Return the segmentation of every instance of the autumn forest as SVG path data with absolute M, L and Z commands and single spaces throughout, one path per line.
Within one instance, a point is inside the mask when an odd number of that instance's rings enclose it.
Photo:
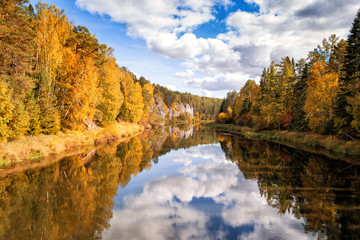
M 97 126 L 104 127 L 117 121 L 126 121 L 134 123 L 149 123 L 156 125 L 163 121 L 157 109 L 152 109 L 154 102 L 154 96 L 158 96 L 160 108 L 166 110 L 178 107 L 179 103 L 189 104 L 192 108 L 191 116 L 183 112 L 180 120 L 191 121 L 205 119 L 213 119 L 219 111 L 221 100 L 215 98 L 201 97 L 186 93 L 175 92 L 156 84 L 152 84 L 142 76 L 138 80 L 135 75 L 125 67 L 119 67 L 114 57 L 112 48 L 98 42 L 97 38 L 85 26 L 74 26 L 67 18 L 63 10 L 59 10 L 56 6 L 40 2 L 35 9 L 24 0 L 1 1 L 0 6 L 1 25 L 0 34 L 0 140 L 15 139 L 25 135 L 56 134 L 60 131 L 90 129 Z
M 0 0 L 0 239 L 274 239 L 360 239 L 360 8 L 360 3 L 319 0 L 310 1 L 230 0 L 177 1 L 81 0 L 43 2 L 39 0 Z M 330 14 L 345 18 L 332 26 Z
M 341 39 L 335 35 L 323 39 L 322 43 L 313 50 L 309 52 L 307 58 L 295 62 L 293 58 L 284 57 L 280 63 L 272 62 L 268 68 L 264 69 L 258 85 L 254 80 L 248 80 L 239 93 L 235 91 L 229 92 L 221 107 L 221 112 L 216 120 L 221 123 L 234 123 L 239 125 L 252 127 L 258 130 L 270 129 L 289 130 L 299 132 L 313 132 L 321 134 L 337 135 L 342 138 L 353 139 L 360 136 L 360 46 L 360 10 L 358 12 L 347 40 Z
M 348 138 L 355 138 L 360 135 L 359 92 L 359 67 L 360 17 L 358 12 L 347 40 L 341 39 L 334 34 L 327 38 L 304 58 L 297 61 L 289 57 L 284 57 L 280 63 L 272 62 L 268 69 L 264 69 L 259 85 L 253 80 L 249 80 L 239 92 L 231 91 L 224 100 L 213 98 L 201 97 L 186 93 L 175 92 L 156 84 L 152 84 L 143 77 L 139 79 L 125 67 L 118 67 L 112 48 L 98 42 L 97 38 L 85 26 L 74 26 L 67 18 L 63 10 L 59 10 L 56 6 L 40 3 L 35 8 L 22 0 L 1 2 L 1 10 L 0 93 L 1 102 L 0 139 L 5 140 L 26 135 L 55 134 L 62 130 L 81 130 L 94 126 L 106 126 L 118 120 L 157 125 L 161 120 L 157 111 L 153 109 L 154 96 L 158 96 L 166 112 L 171 108 L 177 108 L 178 103 L 188 103 L 194 110 L 193 116 L 183 116 L 181 120 L 217 119 L 219 123 L 233 123 L 254 128 L 258 130 L 273 129 L 336 135 Z

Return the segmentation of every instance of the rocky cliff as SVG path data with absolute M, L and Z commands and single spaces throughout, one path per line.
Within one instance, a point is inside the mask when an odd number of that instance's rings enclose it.
M 194 109 L 189 104 L 179 103 L 173 104 L 173 106 L 172 107 L 168 109 L 166 105 L 164 103 L 161 97 L 155 96 L 154 97 L 154 103 L 151 108 L 150 112 L 150 116 L 148 122 L 153 126 L 164 126 L 166 121 L 166 119 L 167 115 L 170 121 L 178 120 L 183 121 L 191 121 L 192 118 L 193 120 L 194 114 Z
M 166 111 L 164 107 L 164 104 L 161 97 L 154 96 L 154 103 L 151 108 L 150 113 L 157 112 L 158 112 L 158 113 L 161 117 L 165 119 L 166 115 Z
M 166 105 L 163 102 L 162 98 L 157 96 L 154 96 L 154 103 L 151 107 L 150 111 L 149 123 L 153 126 L 162 126 L 162 128 L 165 124 L 165 120 L 168 109 L 166 109 Z
M 192 119 L 194 115 L 194 109 L 188 104 L 178 103 L 173 106 L 173 107 L 169 109 L 169 119 L 175 118 L 179 118 L 182 115 L 188 114 Z

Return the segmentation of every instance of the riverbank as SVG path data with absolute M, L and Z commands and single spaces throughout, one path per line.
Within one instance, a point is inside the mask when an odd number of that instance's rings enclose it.
M 56 135 L 50 135 L 30 136 L 17 140 L 6 143 L 0 143 L 0 168 L 7 168 L 20 163 L 24 164 L 37 163 L 51 159 L 57 158 L 60 156 L 61 158 L 91 149 L 97 146 L 118 141 L 125 140 L 142 132 L 145 128 L 141 125 L 123 122 L 119 122 L 108 127 L 99 129 L 80 132 L 74 131 L 62 132 Z
M 295 148 L 319 154 L 325 155 L 329 157 L 354 162 L 360 161 L 360 141 L 347 141 L 330 136 L 310 133 L 302 133 L 287 131 L 262 131 L 258 132 L 251 128 L 232 124 L 221 124 L 212 122 L 203 125 L 213 128 L 217 130 L 234 134 L 238 134 L 246 138 L 271 141 Z

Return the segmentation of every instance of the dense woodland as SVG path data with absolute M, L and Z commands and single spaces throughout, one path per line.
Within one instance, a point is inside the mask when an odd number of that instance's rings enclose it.
M 67 18 L 63 10 L 59 10 L 56 6 L 40 3 L 35 8 L 25 0 L 0 1 L 0 141 L 27 135 L 54 134 L 62 130 L 82 130 L 95 125 L 103 127 L 113 123 L 118 120 L 140 123 L 146 122 L 149 118 L 155 95 L 163 98 L 169 109 L 176 102 L 187 103 L 194 107 L 196 119 L 210 119 L 216 116 L 221 103 L 219 99 L 195 96 L 187 93 L 173 92 L 164 87 L 152 84 L 142 77 L 138 80 L 135 75 L 124 67 L 119 67 L 114 57 L 112 48 L 98 42 L 97 38 L 85 26 L 74 26 Z
M 118 67 L 112 48 L 98 42 L 95 36 L 85 26 L 74 26 L 67 18 L 63 10 L 59 10 L 56 6 L 40 3 L 35 9 L 24 0 L 0 1 L 0 140 L 16 138 L 26 135 L 53 134 L 66 130 L 82 130 L 94 125 L 104 127 L 119 120 L 145 124 L 150 119 L 157 119 L 152 116 L 151 107 L 154 103 L 154 96 L 160 97 L 164 103 L 164 109 L 175 107 L 177 103 L 187 103 L 194 108 L 194 119 L 213 119 L 221 111 L 217 118 L 218 122 L 235 124 L 253 127 L 258 130 L 271 129 L 302 131 L 310 131 L 323 134 L 336 134 L 353 138 L 360 136 L 360 12 L 358 12 L 347 40 L 339 39 L 335 34 L 323 40 L 322 44 L 309 53 L 307 59 L 301 59 L 296 62 L 289 57 L 284 57 L 280 63 L 272 62 L 270 66 L 264 70 L 259 84 L 250 79 L 239 92 L 231 91 L 223 101 L 213 98 L 201 97 L 185 93 L 175 92 L 156 84 L 152 84 L 143 77 L 138 78 L 125 67 Z
M 252 127 L 258 130 L 273 129 L 313 132 L 323 134 L 336 134 L 342 137 L 355 138 L 360 136 L 360 10 L 359 10 L 351 28 L 347 41 L 340 39 L 335 34 L 323 40 L 322 44 L 309 53 L 307 59 L 300 59 L 297 63 L 289 57 L 284 57 L 280 63 L 272 62 L 270 66 L 264 70 L 259 85 L 253 80 L 248 80 L 240 92 L 230 91 L 222 104 L 220 113 L 217 120 L 222 123 L 234 123 L 240 125 Z
M 170 107 L 174 105 L 173 104 L 178 102 L 187 103 L 195 109 L 194 117 L 202 120 L 215 119 L 218 113 L 223 100 L 217 98 L 203 97 L 195 95 L 188 93 L 181 93 L 177 91 L 172 91 L 160 85 L 156 84 L 155 85 L 154 93 L 159 96 L 163 99 L 165 104 Z

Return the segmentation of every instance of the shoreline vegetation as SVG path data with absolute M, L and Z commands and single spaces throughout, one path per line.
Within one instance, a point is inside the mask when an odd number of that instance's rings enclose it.
M 139 78 L 124 66 L 120 67 L 114 55 L 114 49 L 100 42 L 85 26 L 75 26 L 57 6 L 40 2 L 34 7 L 26 0 L 4 1 L 0 9 L 0 16 L 3 16 L 0 28 L 0 64 L 0 174 L 2 168 L 24 166 L 28 163 L 36 163 L 46 164 L 47 159 L 59 159 L 64 156 L 105 144 L 125 139 L 147 129 L 163 127 L 170 123 L 181 124 L 213 119 L 220 123 L 235 123 L 236 125 L 217 125 L 218 129 L 242 134 L 246 137 L 281 142 L 287 144 L 293 143 L 308 147 L 311 151 L 320 147 L 328 151 L 344 155 L 344 159 L 360 155 L 359 141 L 346 141 L 332 137 L 345 134 L 351 138 L 360 138 L 360 80 L 359 76 L 360 10 L 358 12 L 347 40 L 341 39 L 334 34 L 323 40 L 322 45 L 309 52 L 307 60 L 301 59 L 296 63 L 294 59 L 286 55 L 279 64 L 272 62 L 269 68 L 265 68 L 258 84 L 253 80 L 248 80 L 239 92 L 230 91 L 225 99 L 205 97 L 170 90 L 157 84 L 153 84 L 142 76 Z
M 92 150 L 103 144 L 115 144 L 147 129 L 162 127 L 168 122 L 189 122 L 212 119 L 218 115 L 222 99 L 209 97 L 205 97 L 174 91 L 149 81 L 142 76 L 138 77 L 125 66 L 119 66 L 114 55 L 114 49 L 102 43 L 84 26 L 78 26 L 69 21 L 64 11 L 53 5 L 39 1 L 34 8 L 27 0 L 17 0 L 1 2 L 0 13 L 0 101 L 0 176 L 4 169 L 26 167 L 34 164 L 45 165 L 67 156 Z
M 360 25 L 360 9 L 359 9 L 353 23 L 346 40 L 333 34 L 326 38 L 314 49 L 308 52 L 307 58 L 302 58 L 297 61 L 289 56 L 285 56 L 277 64 L 274 60 L 268 68 L 264 68 L 259 83 L 254 80 L 249 79 L 239 91 L 230 91 L 222 103 L 219 114 L 216 119 L 217 124 L 210 124 L 213 128 L 223 131 L 239 134 L 247 138 L 272 141 L 310 152 L 326 155 L 331 158 L 341 159 L 352 163 L 359 163 L 360 149 Z
M 337 159 L 360 165 L 360 141 L 356 140 L 348 141 L 327 135 L 322 135 L 313 133 L 309 133 L 288 131 L 269 130 L 263 131 L 257 131 L 253 128 L 231 124 L 223 124 L 214 122 L 203 124 L 203 125 L 214 129 L 220 131 L 241 136 L 248 139 L 259 140 L 264 140 L 282 144 L 294 148 L 317 154 L 321 154 L 333 159 Z
M 2 172 L 11 169 L 16 168 L 26 169 L 32 166 L 46 165 L 61 159 L 65 157 L 93 150 L 99 146 L 112 143 L 119 143 L 135 136 L 143 132 L 145 127 L 136 123 L 118 122 L 107 127 L 84 131 L 72 131 L 62 132 L 56 135 L 27 136 L 20 139 L 5 143 L 6 142 L 0 142 L 0 176 Z

